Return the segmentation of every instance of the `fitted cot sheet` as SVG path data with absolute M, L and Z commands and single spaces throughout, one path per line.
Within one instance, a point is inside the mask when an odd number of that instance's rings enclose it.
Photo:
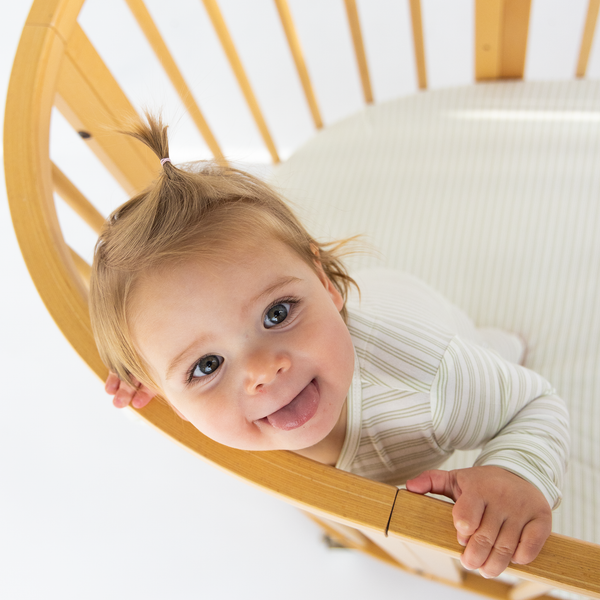
M 546 377 L 570 406 L 572 429 L 572 452 L 562 503 L 554 514 L 553 531 L 600 544 L 600 237 L 600 81 L 492 83 L 423 93 L 371 107 L 322 131 L 275 170 L 272 181 L 290 201 L 312 234 L 323 240 L 338 239 L 361 233 L 376 252 L 351 257 L 348 262 L 351 270 L 388 266 L 419 276 L 461 308 L 480 326 L 496 326 L 519 333 L 528 343 L 525 365 Z M 470 466 L 478 453 L 456 453 L 444 468 Z

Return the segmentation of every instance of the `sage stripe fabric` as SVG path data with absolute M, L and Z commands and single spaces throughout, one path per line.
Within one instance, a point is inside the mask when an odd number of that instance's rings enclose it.
M 518 344 L 507 343 L 516 336 L 500 331 L 478 330 L 465 314 L 424 283 L 413 276 L 386 269 L 376 269 L 356 276 L 361 292 L 360 301 L 355 296 L 348 301 L 348 325 L 355 347 L 357 361 L 349 404 L 347 437 L 355 442 L 345 444 L 337 467 L 371 479 L 399 485 L 427 469 L 439 467 L 455 450 L 483 449 L 475 464 L 500 466 L 522 477 L 540 489 L 553 509 L 559 504 L 569 450 L 568 415 L 565 404 L 556 394 L 552 386 L 539 375 L 508 360 L 517 355 Z M 508 357 L 500 354 L 508 347 Z
M 471 317 L 478 328 L 494 327 L 518 333 L 527 343 L 525 366 L 548 380 L 568 405 L 571 418 L 571 454 L 561 505 L 553 514 L 553 531 L 600 544 L 600 234 L 600 82 L 582 80 L 565 82 L 496 82 L 422 93 L 366 108 L 363 112 L 323 130 L 276 170 L 273 179 L 314 236 L 324 241 L 362 234 L 373 251 L 349 257 L 351 272 L 383 266 L 414 274 L 432 286 Z M 445 469 L 472 465 L 480 450 L 456 451 L 444 465 Z M 368 384 L 377 387 L 376 377 Z

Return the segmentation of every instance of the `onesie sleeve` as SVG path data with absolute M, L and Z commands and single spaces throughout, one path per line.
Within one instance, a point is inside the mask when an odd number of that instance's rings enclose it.
M 561 489 L 569 455 L 569 417 L 565 403 L 545 379 L 533 371 L 505 360 L 495 352 L 466 341 L 456 336 L 447 347 L 432 385 L 431 394 L 433 427 L 437 442 L 441 448 L 447 451 L 483 448 L 474 466 L 492 465 L 501 467 L 516 474 L 536 486 L 544 495 L 553 509 L 559 505 L 562 496 Z

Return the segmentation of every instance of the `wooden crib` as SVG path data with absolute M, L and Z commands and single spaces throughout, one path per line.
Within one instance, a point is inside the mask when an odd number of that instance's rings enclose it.
M 85 0 L 35 0 L 26 23 L 13 67 L 5 115 L 5 173 L 13 222 L 27 267 L 49 312 L 69 342 L 103 381 L 108 373 L 98 355 L 92 335 L 87 306 L 89 263 L 65 243 L 56 212 L 54 192 L 97 233 L 105 218 L 50 159 L 49 142 L 52 107 L 56 107 L 128 195 L 145 187 L 158 173 L 159 163 L 137 143 L 108 130 L 136 111 L 77 21 Z M 407 571 L 496 598 L 520 599 L 542 597 L 555 587 L 600 599 L 600 538 L 588 542 L 552 533 L 539 557 L 528 566 L 513 566 L 506 572 L 514 578 L 509 581 L 488 580 L 462 569 L 457 559 L 463 550 L 457 543 L 449 504 L 345 473 L 287 452 L 244 452 L 217 445 L 176 416 L 166 404 L 156 401 L 138 412 L 141 417 L 209 462 L 281 498 L 307 512 L 339 544 L 362 551 Z M 476 81 L 524 78 L 531 0 L 475 0 L 475 77 Z M 142 0 L 125 0 L 213 156 L 221 162 L 227 159 L 187 83 Z M 278 150 L 216 0 L 202 0 L 207 14 L 219 39 L 264 144 L 274 163 L 281 162 Z M 323 119 L 303 54 L 287 0 L 273 0 L 280 20 L 315 129 L 323 128 Z M 356 0 L 344 1 L 365 104 L 375 103 Z M 418 88 L 427 90 L 427 73 L 420 0 L 408 0 Z M 584 27 L 576 75 L 584 78 L 591 49 L 600 0 L 590 0 Z M 282 170 L 276 179 L 283 188 L 289 171 Z M 415 103 L 433 93 L 421 92 Z

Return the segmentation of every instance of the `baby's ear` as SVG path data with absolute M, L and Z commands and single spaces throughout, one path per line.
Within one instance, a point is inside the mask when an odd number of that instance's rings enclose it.
M 343 309 L 344 305 L 344 300 L 342 295 L 335 285 L 331 281 L 323 272 L 324 279 L 325 277 L 324 285 L 339 313 Z
M 317 245 L 313 243 L 310 243 L 310 248 L 315 257 L 313 260 L 315 264 L 319 267 L 321 267 L 320 254 L 320 253 L 319 249 Z

